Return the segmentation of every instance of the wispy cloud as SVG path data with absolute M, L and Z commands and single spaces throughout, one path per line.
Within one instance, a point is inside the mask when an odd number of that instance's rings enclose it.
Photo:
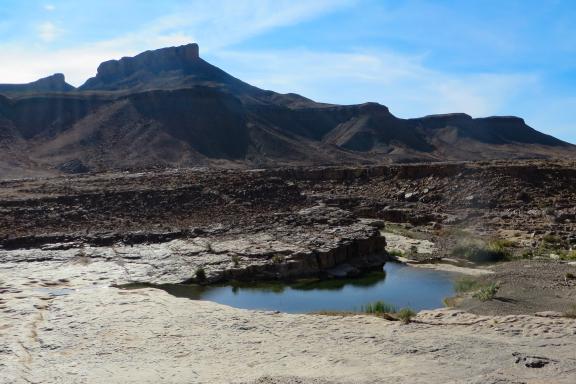
M 42 41 L 47 42 L 52 42 L 61 34 L 62 30 L 56 26 L 53 22 L 47 21 L 40 24 L 37 28 L 38 32 L 38 36 Z
M 176 12 L 161 16 L 150 22 L 141 29 L 101 43 L 113 44 L 128 51 L 156 48 L 158 42 L 180 41 L 184 39 L 200 43 L 204 52 L 216 51 L 279 27 L 294 25 L 326 13 L 355 3 L 355 0 L 326 0 L 304 1 L 282 0 L 217 0 L 209 2 L 194 2 L 189 5 L 178 8 Z
M 215 50 L 247 39 L 275 28 L 296 24 L 312 19 L 322 14 L 354 4 L 357 0 L 323 0 L 305 1 L 283 0 L 220 0 L 208 2 L 195 2 L 180 9 L 175 13 L 161 17 L 146 27 L 148 33 L 157 34 L 163 34 L 178 31 L 185 31 L 211 50 Z
M 198 42 L 203 53 L 218 50 L 278 27 L 296 24 L 311 19 L 327 12 L 353 4 L 356 0 L 323 0 L 309 1 L 275 0 L 217 0 L 209 2 L 195 2 L 178 8 L 174 12 L 159 16 L 137 30 L 104 40 L 91 43 L 47 49 L 38 45 L 33 51 L 15 42 L 0 44 L 0 74 L 9 74 L 9 78 L 0 79 L 0 82 L 14 82 L 29 81 L 56 72 L 64 72 L 71 83 L 78 85 L 94 74 L 96 66 L 102 61 L 134 54 L 146 50 L 167 46 Z M 61 37 L 63 30 L 51 21 L 46 21 L 37 26 L 37 36 L 42 42 L 50 43 Z M 75 31 L 66 31 L 71 35 Z
M 429 68 L 425 65 L 424 56 L 412 56 L 389 52 L 354 53 L 313 52 L 306 50 L 259 52 L 240 52 L 226 51 L 215 55 L 216 60 L 224 67 L 234 69 L 245 80 L 259 86 L 283 92 L 297 92 L 324 102 L 341 103 L 360 103 L 368 101 L 377 101 L 390 107 L 392 112 L 404 117 L 413 117 L 418 115 L 459 111 L 481 116 L 503 112 L 503 108 L 513 99 L 538 82 L 538 75 L 527 73 L 483 73 L 451 74 Z
M 43 6 L 43 9 L 48 12 L 52 12 L 56 10 L 56 6 L 52 4 L 47 4 Z

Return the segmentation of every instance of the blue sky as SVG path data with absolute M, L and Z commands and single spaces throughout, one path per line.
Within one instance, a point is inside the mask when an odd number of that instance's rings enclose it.
M 161 47 L 197 42 L 205 59 L 234 75 L 257 86 L 281 92 L 296 92 L 319 101 L 347 104 L 375 101 L 388 106 L 398 117 L 413 117 L 436 113 L 465 112 L 474 116 L 501 115 L 519 115 L 537 129 L 576 144 L 576 0 L 406 0 L 187 0 L 106 0 L 92 1 L 70 0 L 0 0 L 0 83 L 26 82 L 61 71 L 73 85 L 79 85 L 94 74 L 99 62 Z

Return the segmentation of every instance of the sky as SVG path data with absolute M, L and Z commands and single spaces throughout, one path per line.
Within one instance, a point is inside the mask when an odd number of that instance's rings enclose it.
M 204 59 L 243 80 L 259 87 L 284 93 L 295 92 L 318 101 L 342 104 L 354 104 L 372 101 L 388 106 L 394 115 L 405 118 L 439 113 L 464 112 L 473 116 L 512 115 L 523 117 L 531 127 L 576 144 L 576 0 L 193 0 L 0 0 L 0 83 L 28 82 L 56 73 L 64 73 L 71 84 L 78 86 L 95 74 L 99 62 L 137 54 L 145 50 L 196 42 Z

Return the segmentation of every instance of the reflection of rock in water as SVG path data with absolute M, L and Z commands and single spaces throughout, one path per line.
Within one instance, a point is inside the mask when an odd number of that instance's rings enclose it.
M 372 287 L 385 280 L 386 276 L 385 270 L 380 272 L 370 272 L 360 277 L 354 278 L 344 278 L 323 280 L 305 281 L 291 285 L 291 289 L 304 291 L 313 290 L 329 290 L 333 291 L 342 290 L 345 286 L 362 287 Z

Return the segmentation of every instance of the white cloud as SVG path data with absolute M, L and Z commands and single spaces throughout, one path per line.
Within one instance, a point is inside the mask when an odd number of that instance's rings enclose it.
M 280 0 L 217 0 L 208 2 L 195 2 L 171 14 L 163 15 L 134 31 L 108 40 L 62 48 L 35 46 L 31 49 L 16 42 L 0 44 L 0 73 L 3 77 L 0 82 L 27 82 L 57 72 L 63 72 L 72 84 L 79 85 L 96 72 L 97 65 L 103 61 L 136 54 L 142 51 L 162 47 L 196 42 L 200 44 L 201 54 L 218 50 L 280 26 L 295 24 L 318 16 L 324 13 L 352 4 L 355 0 L 324 0 L 308 1 Z M 54 42 L 63 32 L 58 26 L 48 20 L 37 27 L 38 37 L 44 42 Z
M 45 5 L 44 5 L 43 9 L 48 12 L 51 12 L 56 10 L 56 9 L 55 5 L 51 4 L 47 4 Z
M 254 36 L 275 28 L 295 24 L 312 19 L 322 14 L 354 4 L 357 0 L 316 0 L 312 1 L 276 0 L 220 0 L 216 1 L 194 2 L 175 13 L 161 17 L 146 27 L 147 33 L 160 34 L 176 31 L 183 31 L 192 36 L 208 50 L 216 50 L 247 39 Z
M 40 24 L 37 29 L 38 33 L 38 37 L 45 42 L 52 42 L 62 33 L 61 29 L 57 27 L 54 23 L 48 21 Z
M 214 59 L 223 67 L 244 80 L 258 86 L 282 92 L 296 92 L 319 101 L 335 103 L 360 103 L 368 101 L 376 101 L 388 106 L 392 112 L 401 117 L 412 117 L 428 114 L 454 112 L 465 112 L 475 116 L 482 116 L 494 114 L 506 114 L 506 105 L 514 98 L 538 82 L 538 77 L 531 74 L 500 74 L 496 73 L 452 74 L 431 69 L 426 66 L 422 56 L 409 56 L 388 52 L 352 53 L 327 53 L 302 50 L 259 53 L 225 51 L 214 55 Z

